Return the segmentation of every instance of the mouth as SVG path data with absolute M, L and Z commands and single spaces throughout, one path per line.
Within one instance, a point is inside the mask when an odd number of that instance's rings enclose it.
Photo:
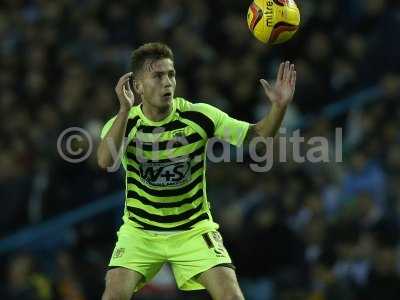
M 163 94 L 162 97 L 166 99 L 168 99 L 172 98 L 172 92 L 167 92 Z

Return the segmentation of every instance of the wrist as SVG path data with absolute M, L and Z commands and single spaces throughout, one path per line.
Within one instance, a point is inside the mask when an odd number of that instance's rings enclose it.
M 274 103 L 272 105 L 272 110 L 276 112 L 284 113 L 286 110 L 288 106 L 288 104 L 284 104 Z
M 129 114 L 130 110 L 130 108 L 120 108 L 118 114 L 118 115 L 122 115 L 124 116 Z

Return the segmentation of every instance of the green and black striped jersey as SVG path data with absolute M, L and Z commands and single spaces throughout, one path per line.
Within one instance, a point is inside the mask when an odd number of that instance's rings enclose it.
M 172 103 L 172 111 L 164 120 L 157 122 L 152 121 L 145 117 L 140 106 L 133 107 L 130 112 L 125 136 L 127 140 L 127 147 L 122 159 L 122 163 L 126 171 L 126 197 L 124 215 L 124 222 L 131 222 L 135 227 L 147 230 L 166 231 L 186 230 L 194 227 L 207 226 L 216 226 L 212 219 L 206 193 L 206 148 L 208 140 L 214 137 L 238 146 L 242 144 L 249 127 L 249 123 L 234 119 L 215 107 L 204 103 L 192 103 L 182 98 L 175 98 Z M 105 124 L 101 134 L 103 139 L 114 122 L 115 116 Z

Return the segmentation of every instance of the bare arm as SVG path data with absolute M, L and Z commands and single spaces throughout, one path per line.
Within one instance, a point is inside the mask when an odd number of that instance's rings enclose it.
M 129 84 L 129 80 L 132 74 L 128 73 L 121 77 L 115 89 L 117 95 L 120 103 L 120 108 L 116 118 L 114 121 L 112 126 L 107 134 L 100 142 L 97 152 L 97 157 L 99 168 L 105 169 L 114 165 L 116 159 L 118 159 L 125 134 L 128 119 L 130 110 L 134 103 L 134 97 Z
M 281 109 L 273 105 L 270 113 L 257 123 L 255 124 L 251 124 L 247 133 L 245 143 L 249 143 L 253 138 L 260 136 L 266 138 L 270 137 L 274 137 L 279 129 L 285 114 L 286 108 Z
M 250 126 L 246 138 L 246 142 L 249 143 L 252 138 L 259 136 L 266 138 L 275 136 L 280 127 L 286 111 L 287 107 L 292 100 L 294 95 L 296 79 L 296 72 L 293 64 L 287 62 L 280 65 L 275 85 L 273 86 L 263 79 L 260 80 L 261 83 L 267 96 L 272 103 L 272 107 L 269 113 L 261 120 L 257 123 Z

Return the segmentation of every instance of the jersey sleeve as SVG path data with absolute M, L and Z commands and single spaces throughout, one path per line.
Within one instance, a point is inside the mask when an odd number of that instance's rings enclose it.
M 204 103 L 199 104 L 200 112 L 204 113 L 207 117 L 211 119 L 214 125 L 214 136 L 231 144 L 237 146 L 241 146 L 245 138 L 250 125 L 250 123 L 233 118 L 226 113 L 215 107 Z
M 105 136 L 106 136 L 113 124 L 115 119 L 116 119 L 116 116 L 107 121 L 105 125 L 103 127 L 101 131 L 101 132 L 100 136 L 102 140 Z

